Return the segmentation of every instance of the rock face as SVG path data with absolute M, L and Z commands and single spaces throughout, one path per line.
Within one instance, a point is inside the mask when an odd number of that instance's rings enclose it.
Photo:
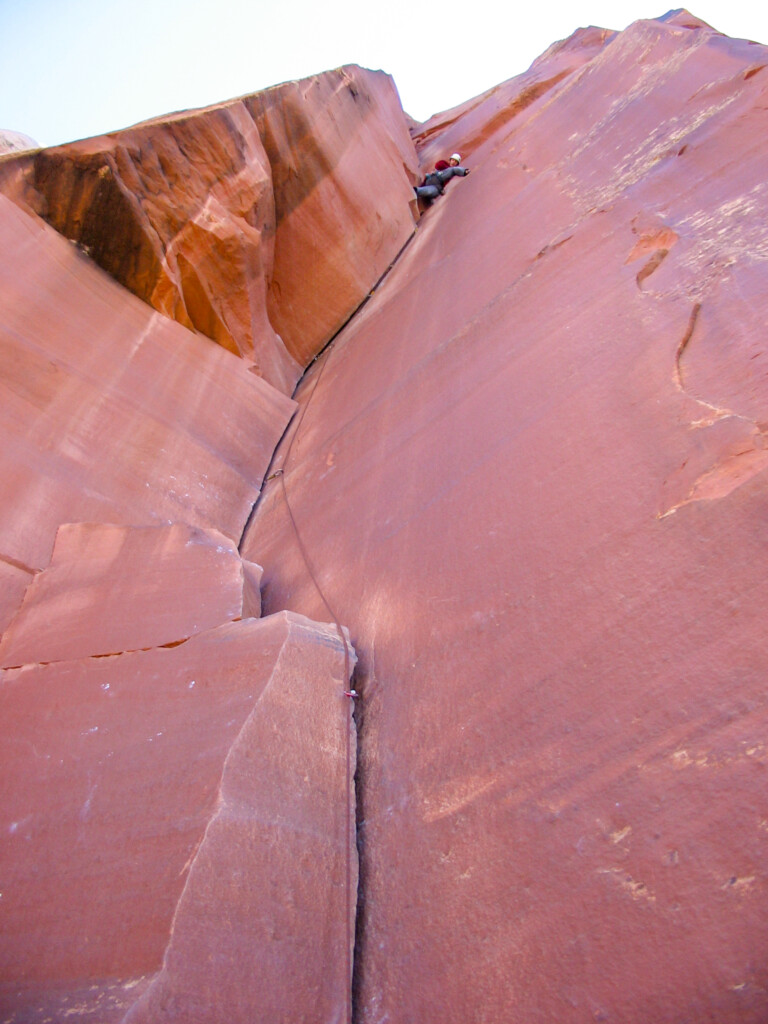
M 147 1019 L 252 1021 L 255 1006 L 279 1007 L 284 1019 L 343 1019 L 349 1006 L 357 871 L 354 831 L 355 741 L 346 689 L 355 654 L 338 629 L 286 613 L 260 620 L 259 566 L 239 557 L 237 546 L 273 452 L 296 406 L 235 356 L 155 311 L 121 286 L 25 206 L 23 168 L 7 160 L 0 169 L 12 199 L 0 195 L 0 419 L 3 496 L 0 502 L 0 691 L 3 713 L 0 729 L 0 1019 L 4 1022 Z M 223 993 L 220 960 L 230 962 Z
M 185 524 L 153 527 L 123 527 L 100 524 L 67 524 L 59 528 L 50 566 L 32 579 L 20 610 L 0 640 L 0 667 L 13 667 L 32 662 L 62 661 L 173 644 L 227 621 L 260 615 L 260 567 L 241 560 L 234 544 L 217 531 L 196 529 Z
M 236 354 L 246 356 L 272 384 L 290 392 L 300 371 L 270 326 L 266 310 L 267 279 L 273 260 L 275 215 L 270 168 L 255 124 L 241 102 L 203 112 L 177 116 L 110 136 L 91 139 L 38 153 L 31 166 L 31 181 L 44 200 L 39 206 L 50 223 L 67 237 L 79 243 L 92 258 L 120 282 L 160 312 L 204 334 Z
M 174 917 L 173 932 L 161 972 L 125 1022 L 207 1020 L 213 1024 L 257 1019 L 280 1021 L 344 1021 L 347 1012 L 352 948 L 344 943 L 353 936 L 357 871 L 354 847 L 354 734 L 346 688 L 344 651 L 335 630 L 289 616 L 292 645 L 284 644 L 275 672 L 227 755 L 215 814 L 208 826 Z
M 278 388 L 290 394 L 302 368 L 347 320 L 414 230 L 411 187 L 418 175 L 416 156 L 391 78 L 352 66 L 202 110 L 173 115 L 106 136 L 41 151 L 18 165 L 28 182 L 27 199 L 59 231 L 77 243 L 110 274 L 160 312 L 205 335 L 252 363 L 257 373 Z
M 768 895 L 765 516 L 768 406 L 768 174 L 764 139 L 768 50 L 722 36 L 684 10 L 615 33 L 591 27 L 552 47 L 524 74 L 411 131 L 387 76 L 346 68 L 209 109 L 160 119 L 108 138 L 0 161 L 0 471 L 0 663 L 0 1021 L 62 1021 L 350 1022 L 353 922 L 355 1024 L 556 1022 L 757 1024 L 768 1016 L 764 934 Z M 396 261 L 413 225 L 412 179 L 455 149 L 473 173 L 449 184 Z M 302 380 L 293 403 L 282 391 L 369 292 L 373 294 Z M 357 654 L 359 764 L 347 687 L 355 658 L 340 624 L 347 623 Z
M 173 648 L 64 662 L 3 673 L 2 808 L 0 998 L 4 1021 L 66 1020 L 74 1016 L 103 1021 L 228 1021 L 342 1019 L 347 987 L 345 871 L 356 884 L 356 866 L 346 810 L 353 793 L 347 775 L 354 753 L 349 700 L 343 696 L 345 655 L 336 631 L 287 613 L 220 626 Z
M 396 267 L 329 352 L 314 392 L 315 370 L 296 396 L 308 407 L 283 478 L 295 521 L 331 604 L 351 630 L 361 661 L 360 833 L 362 898 L 356 958 L 359 1022 L 655 1021 L 758 1022 L 768 1014 L 763 923 L 768 910 L 764 621 L 768 602 L 764 563 L 768 386 L 768 189 L 764 135 L 768 50 L 723 37 L 683 11 L 661 21 L 639 22 L 618 35 L 589 30 L 545 55 L 528 73 L 475 102 L 432 119 L 419 140 L 424 164 L 457 148 L 473 172 L 434 203 Z M 280 481 L 266 490 L 241 550 L 264 566 L 264 607 L 319 615 L 323 607 L 301 557 L 295 554 Z
M 370 291 L 413 232 L 416 209 L 412 187 L 419 179 L 417 160 L 394 85 L 388 76 L 347 66 L 335 72 L 257 93 L 246 101 L 262 135 L 272 169 L 276 216 L 275 261 L 268 296 L 270 318 L 292 355 L 304 367 L 345 322 Z
M 153 311 L 110 279 L 48 226 L 0 195 L 0 293 L 2 297 L 0 385 L 3 400 L 0 404 L 0 471 L 4 484 L 0 506 L 0 560 L 27 574 L 47 566 L 59 524 L 82 521 L 144 526 L 177 520 L 199 528 L 213 527 L 236 542 L 256 496 L 274 447 L 293 411 L 293 403 L 251 372 L 236 358 Z

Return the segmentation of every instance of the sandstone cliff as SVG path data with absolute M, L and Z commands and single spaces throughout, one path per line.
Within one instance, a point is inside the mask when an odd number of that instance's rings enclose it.
M 768 842 L 764 539 L 768 406 L 768 190 L 763 140 L 768 50 L 725 37 L 683 10 L 618 32 L 587 28 L 551 48 L 524 74 L 410 131 L 388 78 L 351 68 L 99 139 L 0 160 L 0 320 L 4 495 L 0 524 L 3 727 L 0 977 L 0 1020 L 410 1022 L 756 1022 L 768 1014 L 764 938 Z M 471 169 L 416 222 L 410 185 L 437 157 L 458 149 Z M 355 658 L 340 622 L 356 648 L 356 739 L 346 687 Z M 291 381 L 334 334 L 290 400 Z M 370 178 L 370 153 L 384 148 L 384 174 Z
M 110 135 L 37 152 L 3 168 L 7 180 L 22 179 L 24 200 L 117 280 L 156 309 L 248 359 L 259 375 L 290 394 L 303 367 L 342 325 L 414 229 L 411 186 L 417 179 L 415 155 L 394 85 L 387 75 L 349 67 L 206 109 L 172 115 Z

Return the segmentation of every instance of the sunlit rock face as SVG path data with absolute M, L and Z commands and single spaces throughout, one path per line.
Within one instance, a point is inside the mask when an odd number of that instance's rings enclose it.
M 458 149 L 470 171 L 430 207 L 400 261 L 296 394 L 306 411 L 286 464 L 287 436 L 274 463 L 286 473 L 268 484 L 241 551 L 263 566 L 265 611 L 289 608 L 317 618 L 324 608 L 296 543 L 284 496 L 328 602 L 350 628 L 359 655 L 361 915 L 356 953 L 357 1019 L 362 1022 L 655 1021 L 758 1022 L 768 1014 L 766 944 L 768 821 L 764 626 L 768 597 L 764 567 L 768 404 L 768 161 L 765 144 L 768 50 L 724 37 L 683 11 L 615 34 L 589 29 L 548 52 L 525 75 L 433 120 L 415 137 L 424 167 Z
M 87 1019 L 124 1024 L 302 1022 L 377 1024 L 617 1021 L 629 1024 L 756 1023 L 768 1017 L 764 921 L 768 912 L 764 566 L 768 405 L 768 159 L 764 145 L 768 50 L 723 36 L 683 10 L 615 32 L 590 27 L 553 46 L 524 74 L 418 127 L 406 118 L 389 77 L 348 67 L 210 108 L 161 118 L 107 137 L 0 160 L 0 699 L 0 1019 L 15 1024 Z M 470 170 L 427 209 L 414 236 L 413 181 L 455 150 Z M 357 312 L 288 398 L 295 377 L 362 302 Z M 359 757 L 349 688 L 357 651 Z
M 247 619 L 204 631 L 182 645 L 99 658 L 74 659 L 2 673 L 2 895 L 0 942 L 0 1001 L 4 1021 L 145 1021 L 342 1020 L 348 992 L 347 922 L 346 879 L 356 888 L 356 860 L 350 864 L 347 801 L 355 799 L 347 773 L 354 756 L 349 700 L 343 696 L 346 655 L 335 628 L 284 613 L 264 619 Z
M 296 404 L 249 369 L 243 360 L 148 307 L 25 206 L 18 167 L 9 167 L 15 201 L 0 195 L 0 471 L 5 482 L 0 509 L 0 691 L 3 706 L 0 766 L 0 1005 L 2 1021 L 29 1021 L 156 1019 L 160 1003 L 165 1019 L 250 1020 L 254 1006 L 282 1007 L 291 1019 L 308 1019 L 318 1006 L 326 1019 L 341 1019 L 349 1000 L 357 868 L 353 831 L 355 743 L 348 686 L 355 653 L 338 628 L 284 613 L 260 620 L 260 570 L 236 549 L 277 443 Z M 297 980 L 287 996 L 280 985 L 291 970 Z M 218 963 L 229 963 L 223 996 Z
M 203 334 L 249 362 L 258 374 L 289 394 L 304 367 L 353 312 L 414 230 L 411 186 L 418 177 L 417 159 L 391 77 L 351 66 L 201 110 L 170 115 L 112 134 L 41 151 L 23 163 L 27 201 L 64 235 L 76 242 L 117 280 L 162 313 Z
M 302 81 L 290 83 L 248 97 L 245 102 L 259 128 L 272 169 L 276 223 L 274 267 L 270 281 L 268 304 L 270 319 L 292 355 L 304 367 L 356 309 L 414 231 L 415 208 L 412 187 L 419 180 L 417 159 L 393 81 L 387 75 L 350 66 Z

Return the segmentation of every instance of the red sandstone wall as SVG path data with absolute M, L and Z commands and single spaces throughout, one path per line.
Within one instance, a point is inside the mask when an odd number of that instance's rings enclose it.
M 311 375 L 297 397 L 309 405 L 284 478 L 295 521 L 328 600 L 351 629 L 361 661 L 360 847 L 363 897 L 357 953 L 358 1021 L 525 1022 L 758 1022 L 768 1014 L 765 931 L 768 849 L 765 538 L 768 399 L 768 167 L 764 142 L 768 50 L 721 36 L 683 12 L 668 20 L 639 22 L 618 35 L 586 31 L 544 57 L 528 74 L 427 125 L 418 141 L 424 162 L 458 148 L 472 172 L 432 206 L 398 265 L 328 354 L 315 392 Z M 296 547 L 278 481 L 269 484 L 242 550 L 263 565 L 265 607 L 320 615 L 323 607 Z
M 0 629 L 0 747 L 0 1006 L 5 1020 L 197 1021 L 346 1020 L 357 861 L 349 831 L 355 746 L 345 674 L 354 661 L 329 619 L 300 547 L 335 614 L 348 624 L 359 655 L 358 840 L 362 858 L 355 973 L 357 1022 L 599 1021 L 742 1024 L 765 1019 L 766 822 L 765 587 L 766 272 L 765 47 L 724 38 L 683 12 L 615 34 L 590 28 L 549 49 L 526 74 L 432 120 L 414 134 L 423 168 L 457 148 L 473 171 L 430 208 L 395 268 L 298 391 L 305 414 L 279 448 L 270 479 L 237 557 L 236 546 L 294 403 L 247 368 L 250 363 L 282 389 L 368 291 L 411 231 L 414 157 L 388 78 L 351 68 L 38 156 L 0 159 L 0 472 Z M 241 340 L 218 347 L 129 294 L 86 256 L 113 247 L 115 262 L 182 321 Z M 80 249 L 31 214 L 28 203 L 60 212 Z M 261 564 L 266 618 L 257 620 Z M 350 131 L 335 139 L 334 116 Z
M 348 989 L 344 887 L 350 841 L 347 831 L 349 740 L 350 701 L 343 696 L 344 653 L 336 631 L 288 613 L 261 620 L 251 618 L 209 629 L 184 644 L 104 658 L 73 659 L 4 672 L 0 680 L 3 703 L 2 762 L 3 885 L 0 938 L 0 1002 L 4 1021 L 66 1021 L 78 1016 L 103 1021 L 343 1020 Z M 356 862 L 352 859 L 351 886 L 356 886 Z
M 147 1019 L 250 1021 L 254 1012 L 342 1020 L 349 1002 L 357 865 L 353 834 L 355 741 L 346 687 L 355 656 L 334 627 L 283 614 L 260 619 L 259 566 L 241 558 L 236 548 L 278 440 L 296 404 L 250 370 L 246 362 L 142 303 L 28 208 L 22 164 L 12 159 L 0 167 L 9 196 L 0 195 L 0 581 L 0 700 L 0 1019 L 10 1022 Z M 105 209 L 100 226 L 106 240 L 113 225 Z M 218 966 L 227 959 L 226 984 Z

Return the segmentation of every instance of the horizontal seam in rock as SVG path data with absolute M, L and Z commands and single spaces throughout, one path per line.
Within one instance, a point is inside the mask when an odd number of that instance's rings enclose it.
M 120 651 L 96 653 L 67 658 L 60 658 L 30 662 L 23 662 L 13 665 L 4 665 L 0 667 L 4 671 L 18 670 L 32 665 L 39 666 L 46 666 L 73 662 L 86 661 L 94 659 L 119 657 L 135 653 L 143 653 L 163 649 L 173 649 L 186 643 L 195 636 L 200 636 L 210 630 L 204 630 L 181 639 L 147 647 L 131 648 Z M 217 626 L 210 629 L 220 628 Z M 239 620 L 227 620 L 231 621 L 241 621 Z M 226 625 L 226 622 L 219 625 Z

